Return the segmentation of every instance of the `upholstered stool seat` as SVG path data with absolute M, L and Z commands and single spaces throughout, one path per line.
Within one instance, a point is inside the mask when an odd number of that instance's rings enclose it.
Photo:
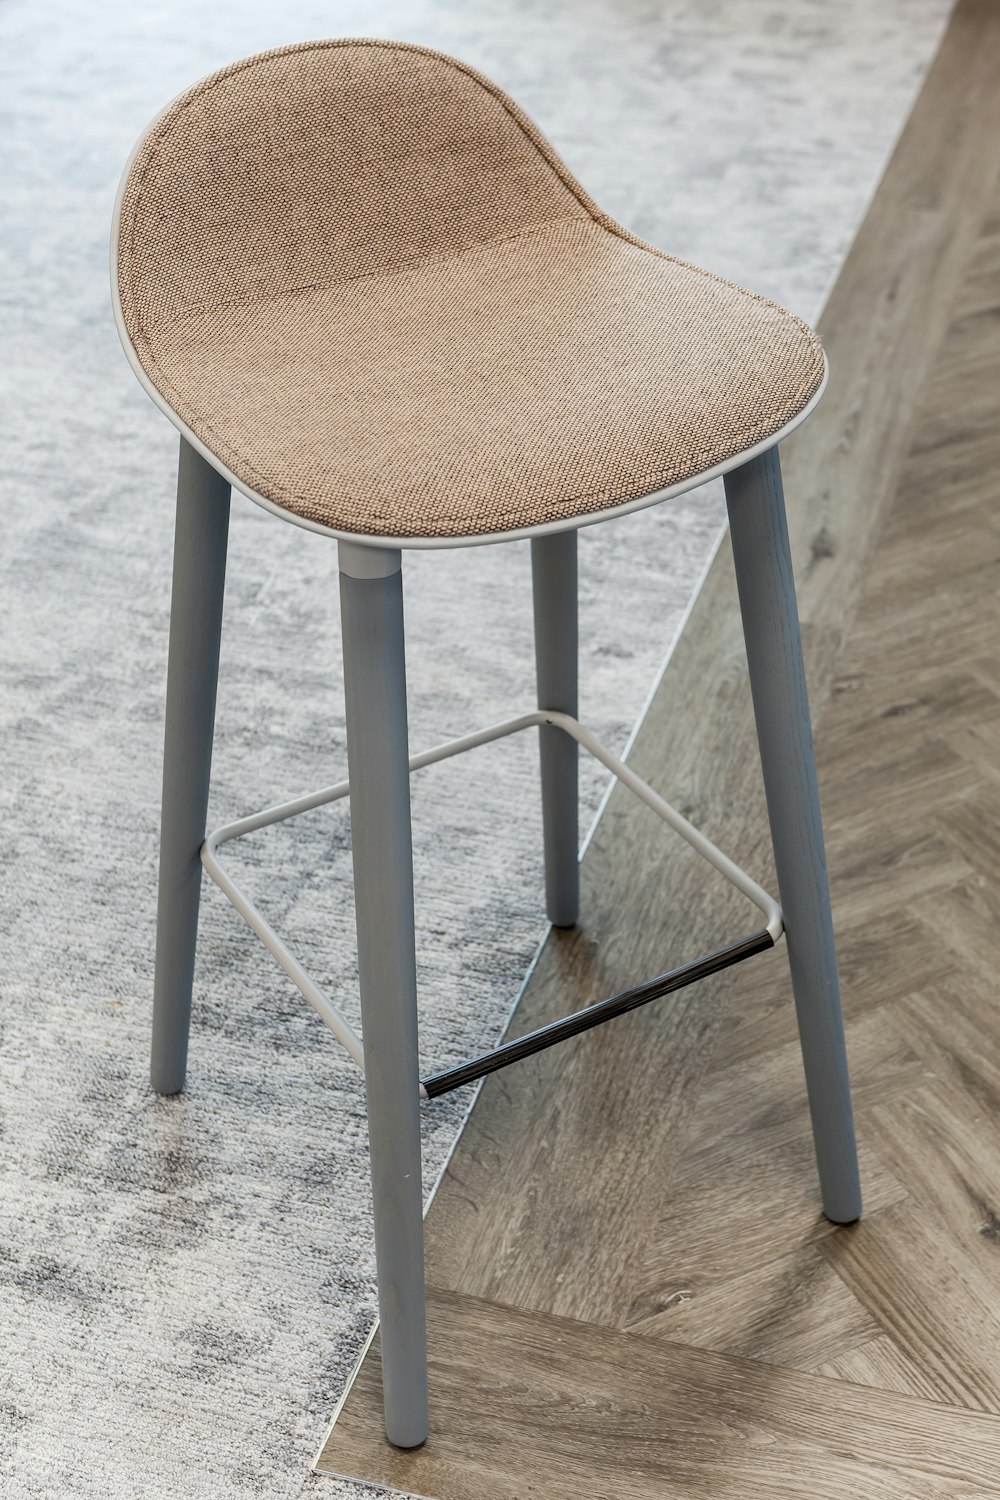
M 133 371 L 181 433 L 167 681 L 151 1081 L 165 1095 L 184 1087 L 203 868 L 223 891 L 366 1075 L 386 1436 L 406 1448 L 429 1433 L 420 1136 L 420 1106 L 787 941 L 824 1210 L 838 1224 L 859 1216 L 860 1188 L 809 714 L 777 444 L 811 410 L 825 380 L 825 356 L 809 329 L 773 303 L 645 245 L 600 211 L 511 99 L 471 68 L 423 48 L 383 42 L 316 42 L 259 55 L 212 75 L 171 104 L 142 137 L 126 168 L 116 206 L 111 258 L 116 322 Z M 579 916 L 578 749 L 588 750 L 763 914 L 758 930 L 606 997 L 468 1059 L 420 1076 L 409 773 L 525 729 L 539 733 L 546 911 L 554 927 L 573 927 Z M 781 904 L 578 722 L 578 528 L 693 487 L 722 473 Z M 337 538 L 348 777 L 206 833 L 232 488 L 286 519 Z M 412 756 L 408 740 L 402 569 L 407 550 L 500 541 L 530 536 L 538 707 Z M 362 1032 L 307 972 L 219 856 L 226 842 L 342 798 L 349 798 Z M 441 671 L 464 649 L 459 627 L 433 645 Z
M 218 75 L 179 99 L 153 127 L 133 168 L 120 222 L 119 289 L 128 335 L 150 382 L 191 431 L 245 488 L 309 521 L 336 531 L 400 539 L 474 537 L 593 514 L 691 479 L 774 436 L 799 414 L 823 382 L 824 354 L 810 329 L 771 302 L 643 244 L 599 211 L 516 107 L 486 80 L 446 58 L 389 44 L 348 42 L 295 48 Z M 344 172 L 344 95 L 364 108 L 372 136 L 348 184 Z M 390 81 L 393 120 L 401 108 L 411 119 L 417 180 L 407 180 L 407 142 L 391 144 L 376 129 Z M 267 170 L 268 196 L 248 204 L 233 177 L 234 156 L 210 149 L 242 125 L 240 176 Z

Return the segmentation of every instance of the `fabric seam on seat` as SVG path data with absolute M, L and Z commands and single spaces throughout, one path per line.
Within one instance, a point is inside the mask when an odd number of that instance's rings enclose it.
M 425 265 L 450 263 L 472 253 L 514 243 L 565 225 L 586 222 L 571 214 L 495 240 L 477 241 L 450 252 L 420 256 L 391 267 L 323 280 L 285 289 L 267 296 L 235 298 L 216 302 L 201 302 L 180 313 L 167 314 L 149 325 L 143 325 L 142 331 L 147 337 L 162 327 L 174 327 L 190 318 L 236 307 L 263 307 L 306 294 L 363 281 L 387 281 Z
M 266 297 L 253 297 L 200 303 L 182 312 L 164 316 L 153 324 L 140 324 L 151 366 L 158 370 L 162 368 L 149 345 L 148 339 L 156 330 L 175 327 L 189 319 L 203 316 L 207 313 L 238 307 L 266 306 L 299 296 L 361 281 L 385 282 L 425 265 L 448 264 L 476 252 L 510 244 L 582 221 L 570 214 L 503 238 L 475 242 L 452 252 L 415 258 L 400 265 L 285 289 Z M 591 221 L 597 228 L 643 252 L 739 294 L 743 298 L 774 310 L 795 324 L 810 344 L 819 345 L 815 332 L 799 317 L 772 299 L 695 264 L 650 245 L 625 231 L 608 215 L 591 216 Z

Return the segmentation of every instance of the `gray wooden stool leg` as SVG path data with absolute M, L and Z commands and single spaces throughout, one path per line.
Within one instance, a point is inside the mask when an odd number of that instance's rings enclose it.
M 777 448 L 772 449 L 726 476 L 725 486 L 759 746 L 809 1100 L 824 1212 L 835 1224 L 855 1221 L 862 1208 L 844 1033 L 812 737 L 791 560 Z
M 386 1437 L 399 1447 L 414 1447 L 427 1439 L 428 1425 L 414 917 L 402 588 L 399 552 L 342 542 L 339 547 L 352 841 L 361 1003 L 373 1193 Z
M 152 1087 L 161 1094 L 174 1094 L 184 1088 L 202 872 L 200 849 L 205 836 L 213 739 L 230 504 L 230 484 L 182 438 L 180 443 L 167 681 L 151 1068 Z
M 578 651 L 577 532 L 573 530 L 531 539 L 537 691 L 538 706 L 578 717 Z M 544 726 L 539 729 L 547 915 L 556 927 L 571 927 L 578 921 L 579 905 L 578 743 L 559 729 Z

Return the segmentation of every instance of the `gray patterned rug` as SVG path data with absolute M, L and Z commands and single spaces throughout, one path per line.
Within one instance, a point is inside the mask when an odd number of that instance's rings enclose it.
M 9 0 L 0 12 L 3 152 L 3 489 L 0 710 L 3 718 L 0 1066 L 0 1492 L 5 1497 L 246 1497 L 347 1496 L 351 1487 L 309 1476 L 309 1463 L 375 1311 L 363 1092 L 352 1066 L 214 888 L 206 889 L 189 1089 L 182 1099 L 155 1100 L 146 1073 L 175 436 L 138 390 L 114 339 L 107 290 L 106 243 L 117 176 L 134 139 L 159 106 L 190 81 L 232 58 L 282 42 L 332 34 L 400 36 L 454 52 L 491 74 L 531 112 L 600 202 L 642 236 L 767 293 L 814 319 L 946 22 L 949 0 L 800 0 L 794 7 L 761 0 L 514 0 L 345 3 L 100 5 L 72 0 Z M 544 929 L 534 743 L 524 738 L 420 774 L 414 786 L 423 1062 L 445 1064 L 496 1037 Z M 333 546 L 235 501 L 213 801 L 216 822 L 339 777 L 346 766 Z M 582 534 L 583 717 L 613 747 L 624 747 L 720 529 L 720 495 L 710 491 Z M 532 704 L 530 589 L 525 547 L 417 556 L 406 567 L 413 745 L 425 745 Z M 317 976 L 353 1011 L 354 969 L 345 812 L 326 809 L 248 841 L 235 856 L 247 883 Z M 454 1095 L 424 1111 L 426 1182 L 432 1184 L 458 1131 L 466 1101 Z M 598 808 L 604 777 L 587 770 L 584 821 Z

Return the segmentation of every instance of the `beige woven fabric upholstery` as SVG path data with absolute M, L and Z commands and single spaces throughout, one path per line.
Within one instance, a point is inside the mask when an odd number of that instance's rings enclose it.
M 337 41 L 281 49 L 226 68 L 182 95 L 154 124 L 135 156 L 123 194 L 118 251 L 118 284 L 124 325 L 142 367 L 171 409 L 240 482 L 296 515 L 344 532 L 415 539 L 480 535 L 591 514 L 697 475 L 776 433 L 803 408 L 823 380 L 823 355 L 811 331 L 775 304 L 640 243 L 596 207 L 517 106 L 484 77 L 449 58 L 415 47 L 371 41 Z

